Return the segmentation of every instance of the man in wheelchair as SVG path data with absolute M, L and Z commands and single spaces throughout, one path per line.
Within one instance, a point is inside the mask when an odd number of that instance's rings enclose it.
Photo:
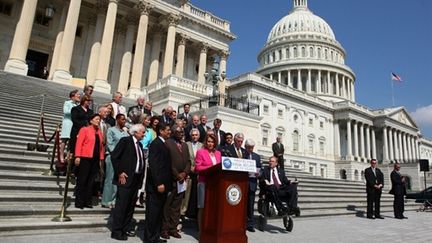
M 300 216 L 300 210 L 297 205 L 298 197 L 297 188 L 298 182 L 288 180 L 283 171 L 278 168 L 278 164 L 277 157 L 273 156 L 269 158 L 269 166 L 265 168 L 262 172 L 260 179 L 260 191 L 259 195 L 261 199 L 264 199 L 269 202 L 273 202 L 275 205 L 279 216 L 288 215 L 293 215 Z

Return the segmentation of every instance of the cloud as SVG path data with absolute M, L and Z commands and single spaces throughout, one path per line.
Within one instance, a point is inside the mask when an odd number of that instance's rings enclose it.
M 411 115 L 416 122 L 420 125 L 427 126 L 432 126 L 432 104 L 427 106 L 417 108 L 414 112 L 411 113 Z

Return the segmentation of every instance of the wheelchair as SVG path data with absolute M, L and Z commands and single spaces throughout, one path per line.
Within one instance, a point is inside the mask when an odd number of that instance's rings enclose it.
M 272 199 L 276 196 L 270 194 L 272 193 L 265 189 L 265 185 L 260 185 L 260 190 L 258 204 L 258 210 L 259 214 L 258 223 L 258 227 L 257 227 L 260 231 L 264 231 L 267 225 L 267 220 L 275 218 L 282 218 L 284 228 L 290 233 L 293 229 L 294 224 L 292 216 L 290 214 L 290 208 L 284 202 L 283 205 L 287 210 L 284 212 L 277 212 L 276 206 Z M 300 211 L 296 212 L 296 216 L 300 216 Z

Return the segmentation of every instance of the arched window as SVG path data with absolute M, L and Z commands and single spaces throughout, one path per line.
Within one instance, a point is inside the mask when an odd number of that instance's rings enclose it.
M 319 140 L 319 154 L 323 156 L 325 155 L 325 142 L 326 142 L 324 137 L 320 137 Z
M 311 47 L 309 49 L 309 56 L 313 58 L 314 56 L 314 49 L 315 48 Z
M 310 154 L 314 154 L 314 150 L 315 136 L 313 134 L 309 134 L 311 135 L 308 135 L 308 151 Z
M 288 47 L 286 50 L 286 58 L 289 59 L 290 57 L 290 50 Z
M 303 46 L 301 50 L 302 56 L 302 57 L 306 57 L 306 48 L 304 47 Z
M 272 54 L 272 62 L 275 62 L 276 60 L 276 54 L 274 51 Z
M 346 180 L 347 179 L 346 170 L 345 169 L 341 169 L 340 172 L 340 179 L 342 179 Z
M 298 56 L 298 52 L 297 47 L 293 47 L 294 57 L 297 58 Z
M 320 59 L 321 59 L 321 55 L 322 57 L 321 52 L 321 48 L 318 48 L 317 51 L 317 58 Z
M 359 175 L 359 174 L 358 170 L 355 170 L 354 173 L 354 178 L 357 182 L 358 181 L 360 180 Z
M 293 145 L 293 151 L 297 151 L 295 152 L 299 151 L 299 144 L 300 140 L 299 142 L 300 138 L 299 133 L 297 130 L 295 130 L 292 135 Z

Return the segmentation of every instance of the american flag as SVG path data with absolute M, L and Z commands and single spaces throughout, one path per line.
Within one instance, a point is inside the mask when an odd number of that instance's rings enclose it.
M 398 75 L 392 72 L 391 75 L 391 79 L 395 81 L 399 81 L 399 82 L 403 81 L 401 77 Z

